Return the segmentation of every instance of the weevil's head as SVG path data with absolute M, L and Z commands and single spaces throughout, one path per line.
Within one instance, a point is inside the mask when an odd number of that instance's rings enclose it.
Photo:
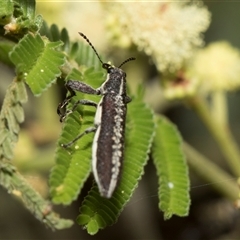
M 109 72 L 110 74 L 115 67 L 107 63 L 103 63 L 102 66 L 103 68 L 107 70 L 108 74 Z
M 130 61 L 134 60 L 136 59 L 132 57 L 130 58 L 129 58 L 126 60 L 121 64 L 120 65 L 119 67 L 116 67 L 108 63 L 102 63 L 102 67 L 107 70 L 108 73 L 112 73 L 114 69 L 119 70 L 121 70 L 121 66 L 122 66 L 126 63 Z

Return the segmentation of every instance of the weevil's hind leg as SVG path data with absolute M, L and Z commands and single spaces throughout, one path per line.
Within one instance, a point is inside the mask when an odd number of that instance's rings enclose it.
M 81 99 L 81 100 L 76 101 L 73 106 L 72 109 L 67 110 L 65 114 L 64 118 L 68 115 L 75 111 L 78 105 L 82 105 L 93 106 L 97 108 L 97 106 L 98 104 L 90 100 Z
M 98 126 L 95 126 L 87 128 L 84 132 L 80 134 L 74 139 L 68 143 L 66 144 L 61 144 L 62 147 L 67 148 L 74 144 L 75 142 L 85 135 L 89 133 L 95 132 L 97 130 Z

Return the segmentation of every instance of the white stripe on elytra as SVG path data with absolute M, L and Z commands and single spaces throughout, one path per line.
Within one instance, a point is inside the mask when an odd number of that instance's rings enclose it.
M 100 129 L 101 131 L 101 126 L 102 108 L 102 98 L 97 107 L 97 110 L 95 115 L 94 122 L 95 126 L 98 126 L 96 132 L 94 136 L 92 148 L 92 169 L 94 176 L 96 182 L 99 188 L 101 194 L 102 192 L 102 187 L 99 178 L 97 170 L 97 142 L 99 137 Z

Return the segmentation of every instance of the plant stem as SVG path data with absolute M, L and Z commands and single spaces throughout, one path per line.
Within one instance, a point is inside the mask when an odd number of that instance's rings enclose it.
M 240 176 L 240 153 L 235 141 L 228 128 L 223 126 L 219 124 L 219 122 L 214 119 L 211 115 L 206 102 L 202 99 L 198 97 L 194 97 L 190 98 L 189 97 L 188 102 L 190 105 L 196 112 L 200 117 L 211 133 L 217 142 L 229 165 L 229 166 L 234 174 L 238 177 Z
M 237 184 L 237 180 L 235 181 L 229 181 L 233 179 L 233 176 L 229 175 L 215 164 L 205 157 L 198 152 L 188 144 L 185 142 L 183 146 L 184 151 L 187 157 L 187 160 L 189 164 L 200 176 L 206 180 L 211 183 L 217 183 L 211 185 L 218 191 L 228 198 L 232 200 L 234 200 L 238 199 L 239 189 L 238 185 Z
M 226 91 L 222 90 L 219 90 L 212 93 L 212 105 L 210 110 L 211 112 L 211 116 L 215 118 L 222 127 L 227 126 L 228 122 L 228 110 L 226 94 L 227 94 Z

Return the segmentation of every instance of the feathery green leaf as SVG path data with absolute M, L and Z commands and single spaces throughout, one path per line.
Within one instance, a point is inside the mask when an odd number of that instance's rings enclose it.
M 188 172 L 188 168 L 186 162 L 185 156 L 183 155 L 182 144 L 181 146 L 182 141 L 180 135 L 175 126 L 162 116 L 157 119 L 157 125 L 156 134 L 153 143 L 152 153 L 159 177 L 159 197 L 160 201 L 159 205 L 160 209 L 164 212 L 165 219 L 171 218 L 173 214 L 180 216 L 186 216 L 188 213 L 190 205 L 190 199 L 189 192 L 190 186 Z
M 22 103 L 26 102 L 27 96 L 25 86 L 23 82 L 15 79 L 12 83 L 7 90 L 1 110 L 0 117 L 0 130 L 1 134 L 0 145 L 0 160 L 2 156 L 8 159 L 12 159 L 13 155 L 13 151 L 18 138 L 20 128 L 19 124 L 23 122 L 24 118 L 24 114 L 22 106 Z
M 62 42 L 49 42 L 46 40 L 44 41 L 40 35 L 36 34 L 35 36 L 31 34 L 27 34 L 13 49 L 10 54 L 10 58 L 16 66 L 18 73 L 23 75 L 23 77 L 35 95 L 39 95 L 51 85 L 55 81 L 57 77 L 61 75 L 60 66 L 64 65 L 64 54 L 56 50 L 56 48 L 62 45 Z

